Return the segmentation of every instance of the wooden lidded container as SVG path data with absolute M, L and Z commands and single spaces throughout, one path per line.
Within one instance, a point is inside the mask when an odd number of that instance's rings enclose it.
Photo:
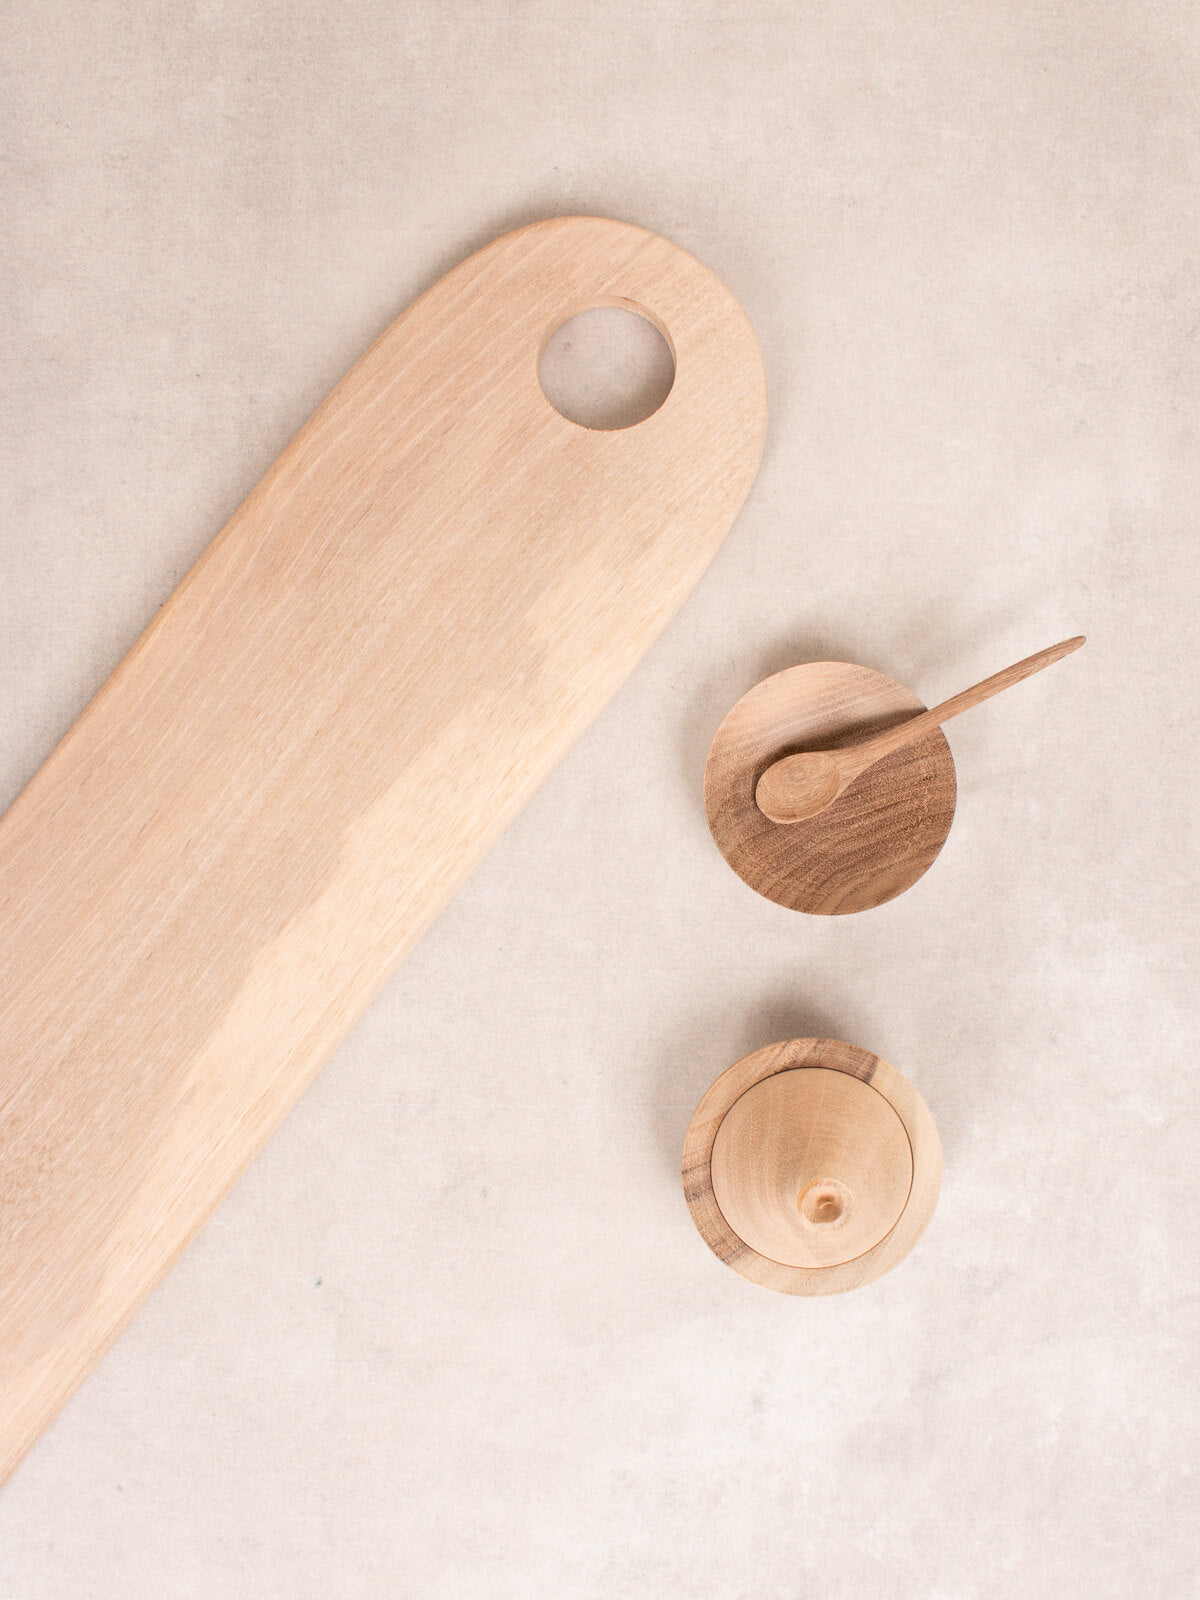
M 894 1067 L 875 1055 L 839 1040 L 801 1039 L 770 1045 L 742 1059 L 720 1076 L 702 1098 L 688 1128 L 683 1154 L 683 1184 L 688 1206 L 701 1236 L 724 1262 L 754 1282 L 782 1292 L 809 1295 L 836 1293 L 870 1282 L 895 1266 L 912 1248 L 932 1216 L 940 1189 L 941 1153 L 936 1127 L 922 1097 Z

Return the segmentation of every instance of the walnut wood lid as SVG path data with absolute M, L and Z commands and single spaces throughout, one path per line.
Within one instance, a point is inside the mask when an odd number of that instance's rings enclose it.
M 760 775 L 784 754 L 861 741 L 926 707 L 908 689 L 870 668 L 842 662 L 815 662 L 791 668 L 763 680 L 738 701 L 717 729 L 706 763 L 704 789 L 706 813 L 715 842 L 734 871 L 754 890 L 789 909 L 825 915 L 862 911 L 886 902 L 914 884 L 932 864 L 946 839 L 954 815 L 956 788 L 953 758 L 940 728 L 893 752 L 864 772 L 824 811 L 805 821 L 775 824 L 759 808 L 754 795 Z

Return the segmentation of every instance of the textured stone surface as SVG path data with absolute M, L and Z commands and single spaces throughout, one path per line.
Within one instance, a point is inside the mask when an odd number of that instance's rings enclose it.
M 1196 11 L 1184 3 L 831 5 L 392 3 L 89 5 L 14 0 L 5 18 L 4 473 L 0 573 L 0 805 L 17 793 L 236 503 L 348 364 L 411 296 L 496 232 L 564 210 L 609 213 L 667 233 L 725 278 L 757 325 L 772 379 L 773 425 L 758 486 L 716 563 L 667 635 L 396 977 L 257 1164 L 0 1495 L 2 1600 L 468 1599 L 1039 1600 L 1190 1595 L 1197 1585 L 1197 1356 L 1196 828 L 1198 59 Z M 731 703 L 764 673 L 816 656 L 865 661 L 933 700 L 1078 630 L 1087 649 L 952 726 L 960 809 L 943 856 L 908 895 L 862 917 L 808 921 L 753 896 L 707 838 L 699 790 L 706 743 Z M 939 1122 L 947 1165 L 940 1211 L 908 1262 L 872 1288 L 824 1303 L 772 1296 L 720 1267 L 691 1228 L 675 1170 L 687 1117 L 707 1082 L 758 1044 L 825 1032 L 878 1051 L 915 1082 Z

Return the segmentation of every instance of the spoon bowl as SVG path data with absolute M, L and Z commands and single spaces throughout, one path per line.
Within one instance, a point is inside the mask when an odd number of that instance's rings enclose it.
M 826 752 L 801 752 L 783 758 L 772 765 L 760 778 L 755 791 L 756 803 L 765 816 L 775 823 L 790 824 L 816 815 L 833 802 L 842 788 L 840 769 L 834 756 Z

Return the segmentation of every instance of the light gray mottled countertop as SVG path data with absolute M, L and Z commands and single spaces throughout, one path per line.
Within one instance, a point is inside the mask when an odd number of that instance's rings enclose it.
M 406 301 L 473 248 L 520 222 L 571 210 L 616 215 L 671 236 L 720 274 L 746 307 L 766 352 L 774 411 L 762 475 L 723 550 L 670 630 L 407 962 L 180 1264 L 0 1493 L 1 1600 L 701 1600 L 1181 1600 L 1197 1592 L 1198 1258 L 1196 959 L 1200 235 L 1197 11 L 1186 3 L 961 4 L 465 3 L 68 4 L 13 0 L 5 24 L 3 519 L 0 541 L 0 804 L 15 796 L 224 520 L 333 382 Z M 805 920 L 752 895 L 724 865 L 706 831 L 699 788 L 706 746 L 725 709 L 765 672 L 819 656 L 867 662 L 935 700 L 1056 639 L 1084 631 L 1086 650 L 953 726 L 959 813 L 942 858 L 910 894 L 858 918 Z M 676 1174 L 683 1129 L 704 1086 L 752 1047 L 807 1032 L 839 1036 L 883 1054 L 915 1082 L 938 1120 L 947 1159 L 941 1208 L 911 1258 L 872 1288 L 823 1302 L 771 1295 L 719 1266 L 692 1229 Z

